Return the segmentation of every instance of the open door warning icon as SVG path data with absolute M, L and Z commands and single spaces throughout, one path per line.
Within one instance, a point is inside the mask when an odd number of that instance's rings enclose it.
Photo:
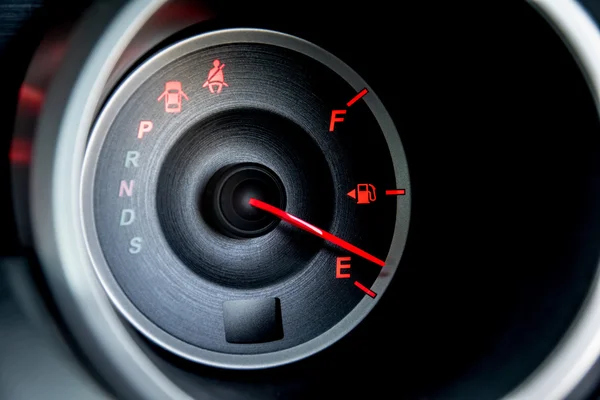
M 183 91 L 181 82 L 177 81 L 169 81 L 165 83 L 165 88 L 163 92 L 157 100 L 160 102 L 164 99 L 165 105 L 165 111 L 168 113 L 180 113 L 182 109 L 182 99 L 184 98 L 189 101 L 188 97 Z

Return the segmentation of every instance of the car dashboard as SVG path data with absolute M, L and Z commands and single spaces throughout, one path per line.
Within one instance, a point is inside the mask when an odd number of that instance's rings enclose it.
M 4 92 L 1 177 L 4 239 L 0 245 L 0 399 L 177 399 L 262 400 L 319 398 L 494 399 L 594 399 L 599 395 L 600 326 L 598 268 L 600 233 L 600 127 L 597 102 L 600 92 L 600 3 L 592 0 L 533 0 L 514 3 L 405 2 L 387 3 L 153 0 L 60 2 L 0 0 L 0 50 Z

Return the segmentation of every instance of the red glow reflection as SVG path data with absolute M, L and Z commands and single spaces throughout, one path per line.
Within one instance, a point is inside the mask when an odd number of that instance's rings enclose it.
M 29 139 L 13 138 L 9 152 L 9 159 L 11 164 L 15 166 L 27 166 L 31 163 L 32 144 Z
M 35 112 L 39 112 L 43 103 L 44 95 L 42 91 L 34 87 L 27 84 L 23 84 L 20 88 L 19 95 L 19 104 L 23 106 L 27 110 Z

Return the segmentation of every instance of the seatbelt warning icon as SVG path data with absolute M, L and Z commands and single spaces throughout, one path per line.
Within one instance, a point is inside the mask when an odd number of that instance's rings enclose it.
M 208 87 L 210 93 L 215 94 L 221 93 L 223 87 L 230 87 L 224 80 L 224 76 L 223 69 L 225 66 L 225 64 L 220 62 L 221 61 L 217 59 L 213 61 L 213 68 L 209 71 L 208 76 L 202 87 Z

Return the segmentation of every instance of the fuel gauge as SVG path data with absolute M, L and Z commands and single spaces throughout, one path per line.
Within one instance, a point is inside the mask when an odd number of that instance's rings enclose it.
M 135 69 L 108 101 L 95 124 L 86 155 L 82 196 L 86 236 L 96 271 L 115 305 L 138 330 L 160 346 L 190 360 L 219 367 L 247 369 L 277 366 L 307 357 L 341 339 L 366 316 L 386 290 L 400 262 L 408 231 L 410 211 L 410 182 L 404 150 L 394 123 L 371 87 L 346 64 L 322 48 L 298 38 L 277 32 L 252 29 L 235 29 L 206 33 L 169 46 Z

